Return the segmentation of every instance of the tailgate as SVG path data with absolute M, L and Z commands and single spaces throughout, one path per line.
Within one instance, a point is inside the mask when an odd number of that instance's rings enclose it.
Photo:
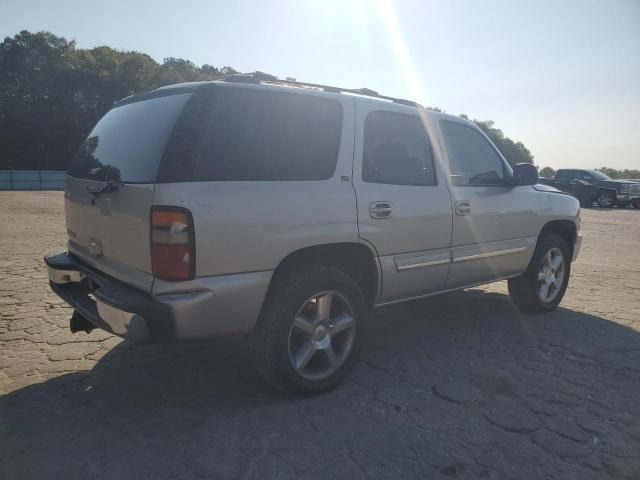
M 120 184 L 118 190 L 111 193 L 105 193 L 97 197 L 87 191 L 92 187 L 104 186 L 102 182 L 68 177 L 65 198 L 65 211 L 70 251 L 91 265 L 112 276 L 145 291 L 150 291 L 153 280 L 150 263 L 149 226 L 149 214 L 153 200 L 154 186 L 149 184 Z

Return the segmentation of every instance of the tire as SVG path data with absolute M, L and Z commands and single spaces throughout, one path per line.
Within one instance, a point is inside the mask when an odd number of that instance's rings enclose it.
M 640 200 L 633 200 L 632 203 L 633 207 L 636 209 L 640 209 Z
M 610 208 L 614 206 L 616 202 L 616 196 L 615 192 L 607 190 L 600 190 L 597 195 L 597 201 L 598 205 L 602 208 Z
M 275 279 L 256 327 L 251 337 L 251 342 L 254 364 L 261 377 L 270 385 L 281 391 L 305 395 L 319 394 L 331 390 L 347 378 L 357 361 L 362 347 L 367 310 L 364 294 L 352 278 L 338 269 L 322 266 L 312 266 L 304 271 L 283 273 Z
M 516 306 L 525 311 L 534 312 L 548 312 L 556 308 L 561 301 L 564 295 L 569 282 L 571 265 L 571 257 L 569 249 L 564 239 L 558 235 L 551 233 L 543 233 L 540 237 L 529 266 L 521 276 L 509 279 L 508 288 L 510 296 Z M 557 256 L 561 256 L 561 264 L 549 272 L 548 268 L 555 264 Z M 545 300 L 544 289 L 544 284 L 548 285 L 546 290 L 547 294 Z M 542 278 L 543 274 L 547 278 Z

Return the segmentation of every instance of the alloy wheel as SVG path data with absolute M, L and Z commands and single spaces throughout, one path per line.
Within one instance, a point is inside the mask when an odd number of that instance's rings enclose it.
M 605 208 L 612 206 L 613 202 L 613 201 L 610 195 L 606 193 L 602 193 L 599 197 L 598 202 L 599 205 Z
M 293 367 L 299 375 L 308 380 L 321 380 L 327 378 L 343 365 L 352 349 L 354 341 L 356 324 L 354 317 L 354 310 L 350 302 L 342 295 L 335 291 L 323 291 L 315 294 L 300 307 L 289 330 L 288 347 L 289 359 Z
M 562 289 L 565 279 L 565 259 L 563 254 L 560 249 L 554 247 L 548 251 L 542 260 L 538 273 L 538 287 L 537 289 L 539 298 L 545 303 L 550 303 L 554 301 Z

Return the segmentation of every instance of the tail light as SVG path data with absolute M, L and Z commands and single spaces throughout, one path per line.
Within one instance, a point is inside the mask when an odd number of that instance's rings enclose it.
M 166 280 L 177 281 L 193 279 L 195 275 L 195 239 L 192 215 L 188 210 L 178 207 L 153 206 L 151 210 L 150 229 L 151 264 L 153 275 L 157 278 Z

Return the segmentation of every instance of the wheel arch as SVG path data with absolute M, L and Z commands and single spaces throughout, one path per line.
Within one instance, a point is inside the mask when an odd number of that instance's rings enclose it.
M 324 244 L 305 247 L 290 253 L 280 261 L 273 274 L 267 293 L 266 300 L 275 282 L 284 275 L 293 271 L 313 265 L 322 265 L 336 268 L 346 273 L 357 283 L 364 293 L 367 303 L 370 308 L 375 304 L 380 287 L 380 268 L 376 253 L 366 244 L 352 242 Z
M 608 187 L 598 187 L 596 191 L 596 198 L 598 194 L 599 195 L 600 192 L 604 192 L 604 191 L 613 193 L 615 198 L 617 198 L 617 192 L 614 188 Z
M 573 221 L 565 219 L 560 220 L 553 220 L 545 224 L 541 230 L 538 238 L 538 242 L 545 233 L 553 233 L 558 235 L 565 240 L 572 256 L 574 253 L 574 249 L 577 237 L 577 226 Z

